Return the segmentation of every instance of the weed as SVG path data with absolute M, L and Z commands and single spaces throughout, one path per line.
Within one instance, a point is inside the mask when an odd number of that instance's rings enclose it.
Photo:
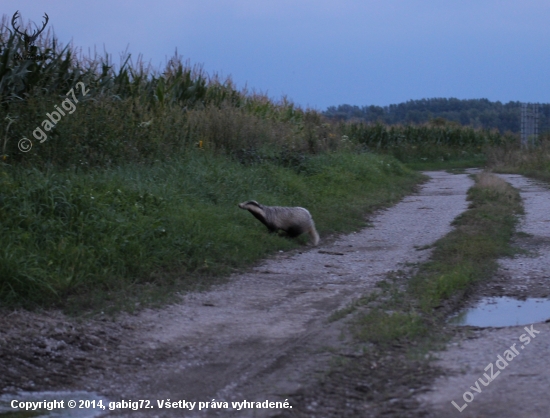
M 537 144 L 531 147 L 521 147 L 518 141 L 498 147 L 487 147 L 485 152 L 487 156 L 487 162 L 490 168 L 498 172 L 517 173 L 525 175 L 545 181 L 550 183 L 550 136 L 547 134 L 541 136 Z
M 193 155 L 145 166 L 129 164 L 117 168 L 87 171 L 51 169 L 46 171 L 6 166 L 0 169 L 0 221 L 3 245 L 0 251 L 0 295 L 3 301 L 31 305 L 65 304 L 93 293 L 101 300 L 100 294 L 132 293 L 132 287 L 150 294 L 157 292 L 159 286 L 173 289 L 171 283 L 178 282 L 182 289 L 214 282 L 218 277 L 254 262 L 276 250 L 296 248 L 304 242 L 266 233 L 265 228 L 238 210 L 237 203 L 251 198 L 269 205 L 306 206 L 311 212 L 321 235 L 349 231 L 363 225 L 365 212 L 397 200 L 411 189 L 422 177 L 402 167 L 395 159 L 368 154 L 336 153 L 313 156 L 308 159 L 301 174 L 292 169 L 268 162 L 246 166 L 230 158 L 196 150 Z

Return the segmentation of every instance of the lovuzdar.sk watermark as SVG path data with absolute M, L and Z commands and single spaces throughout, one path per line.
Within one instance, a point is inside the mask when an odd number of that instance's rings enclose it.
M 42 121 L 41 126 L 37 127 L 33 132 L 33 137 L 41 143 L 47 140 L 48 137 L 46 133 L 51 131 L 56 125 L 66 114 L 63 109 L 69 114 L 73 114 L 76 109 L 76 104 L 80 102 L 76 97 L 74 87 L 66 93 L 67 98 L 61 103 L 61 107 L 55 104 L 54 109 L 51 113 L 46 113 L 47 118 Z M 32 141 L 24 136 L 23 138 L 19 140 L 18 145 L 19 150 L 23 152 L 27 152 L 31 150 L 32 146 Z M 83 82 L 78 82 L 75 87 L 80 87 L 82 94 L 80 98 L 84 97 L 89 91 L 85 86 Z M 73 101 L 71 101 L 70 96 L 72 96 Z
M 488 386 L 494 379 L 500 375 L 501 371 L 505 369 L 514 358 L 520 354 L 520 352 L 516 347 L 517 343 L 513 343 L 503 354 L 497 354 L 497 360 L 488 364 L 484 369 L 488 373 L 484 373 L 482 377 L 478 378 L 475 382 L 473 386 L 469 386 L 472 391 L 465 391 L 462 399 L 466 402 L 460 407 L 454 400 L 450 402 L 460 413 L 474 400 L 474 392 L 480 394 L 484 387 Z M 522 343 L 519 348 L 523 350 L 536 336 L 540 331 L 534 329 L 534 325 L 523 327 L 527 334 L 522 334 L 519 338 L 520 343 Z

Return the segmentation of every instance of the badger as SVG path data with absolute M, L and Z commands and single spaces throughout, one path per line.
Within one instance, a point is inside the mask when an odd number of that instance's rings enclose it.
M 314 222 L 310 213 L 307 209 L 300 207 L 291 207 L 269 206 L 262 205 L 255 201 L 249 201 L 238 204 L 239 208 L 250 211 L 249 212 L 267 227 L 270 232 L 276 232 L 282 230 L 286 232 L 289 237 L 296 237 L 307 232 L 311 237 L 313 245 L 318 245 L 319 241 L 319 236 L 316 230 Z

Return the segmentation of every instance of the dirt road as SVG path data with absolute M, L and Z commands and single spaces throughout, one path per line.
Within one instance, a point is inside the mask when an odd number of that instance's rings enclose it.
M 272 408 L 234 410 L 231 401 L 279 402 L 303 400 L 304 404 L 293 407 L 317 416 L 338 416 L 345 411 L 330 411 L 315 397 L 292 396 L 318 379 L 336 354 L 352 354 L 353 346 L 343 339 L 344 321 L 328 322 L 329 315 L 358 297 L 375 289 L 375 284 L 389 272 L 427 259 L 430 250 L 420 250 L 449 231 L 451 221 L 466 208 L 465 193 L 472 183 L 468 176 L 434 172 L 418 194 L 410 196 L 395 206 L 371 216 L 372 227 L 314 248 L 306 247 L 300 252 L 283 253 L 207 292 L 187 294 L 180 303 L 161 310 L 145 310 L 136 315 L 123 314 L 114 322 L 102 317 L 83 321 L 72 320 L 57 312 L 4 312 L 0 317 L 0 385 L 4 395 L 24 391 L 59 390 L 97 392 L 111 401 L 149 399 L 154 409 L 134 411 L 127 409 L 105 411 L 108 415 L 173 417 L 178 416 L 275 416 L 284 410 Z M 413 416 L 510 417 L 547 417 L 550 406 L 547 390 L 550 386 L 550 323 L 539 323 L 531 327 L 517 326 L 502 328 L 462 328 L 444 352 L 437 352 L 442 376 L 432 382 L 430 373 L 416 373 L 432 387 L 410 403 Z M 470 304 L 486 296 L 499 296 L 548 298 L 550 292 L 550 190 L 521 176 L 503 175 L 504 179 L 520 189 L 526 210 L 517 243 L 527 253 L 500 260 L 500 268 L 494 278 L 479 286 Z M 485 385 L 478 379 L 499 372 L 496 361 L 512 346 L 519 350 L 494 380 Z M 159 408 L 157 401 L 197 401 L 192 410 Z M 520 335 L 531 335 L 530 345 L 521 345 Z M 345 401 L 329 403 L 345 409 Z M 200 412 L 198 401 L 205 404 Z M 493 370 L 485 369 L 492 362 Z
M 327 322 L 330 314 L 371 290 L 389 271 L 407 268 L 407 264 L 426 260 L 430 251 L 417 249 L 432 243 L 451 230 L 450 222 L 466 208 L 466 191 L 474 182 L 465 174 L 454 175 L 442 172 L 429 172 L 430 179 L 417 194 L 408 197 L 393 207 L 371 216 L 372 227 L 302 251 L 279 255 L 207 292 L 187 294 L 180 303 L 161 310 L 146 310 L 136 315 L 124 315 L 115 322 L 100 318 L 83 322 L 70 320 L 57 313 L 40 314 L 20 312 L 6 314 L 0 321 L 0 369 L 7 370 L 0 378 L 3 391 L 34 390 L 92 390 L 113 400 L 150 399 L 156 409 L 142 412 L 146 416 L 182 416 L 183 410 L 158 409 L 157 400 L 210 402 L 253 401 L 284 401 L 328 366 L 333 353 L 349 350 L 345 340 L 340 339 L 344 325 L 343 321 Z M 281 410 L 271 409 L 248 410 L 212 409 L 197 411 L 198 405 L 184 416 L 273 416 Z M 129 414 L 128 409 L 110 413 Z
M 330 324 L 326 321 L 331 313 L 345 306 L 355 298 L 373 289 L 374 284 L 389 271 L 404 268 L 405 264 L 425 260 L 429 251 L 416 251 L 416 247 L 430 244 L 450 230 L 450 222 L 466 208 L 465 193 L 473 182 L 465 175 L 452 175 L 445 173 L 430 173 L 432 179 L 418 195 L 411 196 L 392 208 L 380 213 L 372 219 L 373 227 L 344 237 L 322 247 L 290 255 L 282 254 L 264 263 L 249 273 L 235 277 L 227 284 L 205 293 L 188 295 L 181 304 L 159 311 L 144 312 L 135 320 L 139 323 L 140 335 L 135 337 L 152 350 L 168 346 L 181 349 L 180 354 L 130 378 L 134 384 L 124 390 L 132 396 L 208 401 L 212 399 L 230 401 L 255 400 L 283 401 L 292 393 L 312 380 L 315 372 L 323 369 L 331 357 L 331 350 L 347 349 L 340 339 L 342 324 L 338 322 Z M 237 416 L 247 416 L 242 410 Z M 255 416 L 264 416 L 255 410 Z M 275 411 L 265 411 L 268 416 Z M 214 410 L 208 414 L 218 415 Z
M 323 404 L 311 386 L 334 358 L 334 353 L 354 355 L 352 345 L 343 339 L 344 321 L 328 322 L 330 315 L 356 298 L 375 289 L 375 284 L 391 270 L 406 270 L 410 264 L 426 260 L 430 250 L 421 250 L 451 230 L 450 222 L 466 208 L 466 192 L 473 182 L 467 175 L 432 172 L 419 193 L 408 197 L 398 204 L 371 217 L 372 227 L 325 243 L 316 248 L 305 247 L 300 251 L 279 254 L 244 274 L 232 276 L 227 283 L 203 293 L 188 293 L 180 303 L 158 310 L 145 310 L 136 315 L 123 314 L 115 321 L 100 317 L 77 321 L 56 312 L 0 312 L 0 402 L 20 391 L 66 390 L 96 392 L 113 401 L 150 400 L 153 409 L 134 411 L 127 409 L 106 411 L 106 415 L 176 417 L 213 416 L 264 417 L 290 414 L 291 410 L 269 408 L 249 409 L 241 402 L 290 402 L 299 416 L 346 416 L 348 375 L 332 393 L 339 399 Z M 461 328 L 446 351 L 437 353 L 441 376 L 434 381 L 437 371 L 410 368 L 401 393 L 382 394 L 384 404 L 404 398 L 396 413 L 409 416 L 512 417 L 547 417 L 550 409 L 550 323 L 538 323 L 531 327 L 517 326 L 502 328 Z M 521 176 L 503 175 L 504 179 L 520 190 L 527 211 L 516 243 L 527 253 L 500 260 L 500 268 L 495 277 L 479 286 L 470 304 L 486 296 L 500 296 L 549 298 L 550 289 L 550 190 Z M 362 398 L 355 399 L 355 416 L 377 416 L 377 409 Z M 157 401 L 172 401 L 203 402 L 203 409 L 198 411 L 199 404 L 180 404 L 188 409 L 159 408 Z M 389 352 L 386 363 L 377 367 L 384 380 L 385 366 L 398 370 L 401 359 Z M 496 362 L 501 355 L 509 360 L 500 371 Z M 369 376 L 362 373 L 358 380 L 369 386 Z M 501 371 L 488 385 L 486 374 L 494 374 Z M 309 387 L 308 396 L 292 396 Z M 528 345 L 519 339 L 523 334 L 531 337 Z M 516 356 L 505 352 L 513 347 L 517 350 Z M 240 402 L 241 407 L 232 408 L 232 401 Z M 413 379 L 419 391 L 410 389 Z M 423 393 L 410 399 L 410 393 Z
M 500 328 L 477 328 L 466 329 L 451 342 L 447 351 L 435 354 L 439 357 L 438 365 L 443 369 L 444 375 L 433 382 L 431 392 L 418 397 L 432 417 L 488 417 L 509 418 L 513 417 L 546 418 L 550 415 L 550 400 L 548 393 L 550 386 L 550 323 L 537 323 L 532 326 L 515 326 Z M 522 299 L 531 297 L 548 299 L 550 292 L 550 191 L 547 186 L 517 175 L 500 175 L 520 191 L 526 211 L 519 230 L 529 235 L 518 238 L 516 244 L 527 253 L 499 260 L 500 268 L 493 280 L 483 283 L 469 303 L 473 304 L 485 296 L 504 296 Z M 514 345 L 506 362 L 497 363 L 499 354 L 506 360 L 505 352 Z M 483 382 L 487 382 L 486 374 L 496 377 L 485 386 Z M 531 340 L 525 344 L 526 336 Z M 453 400 L 458 407 L 452 405 Z

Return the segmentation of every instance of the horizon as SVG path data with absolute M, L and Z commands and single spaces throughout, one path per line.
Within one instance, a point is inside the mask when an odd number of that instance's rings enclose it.
M 494 101 L 483 97 L 479 98 L 471 98 L 459 99 L 455 97 L 426 97 L 418 99 L 409 99 L 409 100 L 397 103 L 391 103 L 387 105 L 378 105 L 374 104 L 362 105 L 353 105 L 346 103 L 341 103 L 337 105 L 330 105 L 327 109 L 331 107 L 345 106 L 346 105 L 352 106 L 363 107 L 376 106 L 384 108 L 388 108 L 392 106 L 396 106 L 401 104 L 405 104 L 409 102 L 415 102 L 425 100 L 451 100 L 455 99 L 461 101 L 479 101 L 486 100 L 490 103 L 501 103 L 502 105 L 506 105 L 510 103 L 522 103 L 544 105 L 549 105 L 550 101 L 548 102 L 524 102 L 517 100 L 510 100 L 505 102 L 497 100 Z
M 57 1 L 39 5 L 29 0 L 4 0 L 2 13 L 10 19 L 18 9 L 23 24 L 41 25 L 44 12 L 49 14 L 48 26 L 63 45 L 70 43 L 83 51 L 107 51 L 116 65 L 118 55 L 127 49 L 134 59 L 140 55 L 155 68 L 161 68 L 176 50 L 193 65 L 200 65 L 210 75 L 230 76 L 238 88 L 264 93 L 276 101 L 286 97 L 297 105 L 324 111 L 330 106 L 347 105 L 363 107 L 372 105 L 384 107 L 409 101 L 436 98 L 456 98 L 460 100 L 486 100 L 504 103 L 513 102 L 547 103 L 550 81 L 546 75 L 550 62 L 550 52 L 543 41 L 549 37 L 550 5 L 540 0 L 529 0 L 520 4 L 509 0 L 488 0 L 443 4 L 434 0 L 394 0 L 362 2 L 355 0 L 337 2 L 333 0 L 292 2 L 287 0 L 256 2 L 244 0 L 190 1 L 160 0 L 152 4 L 142 0 L 129 4 L 99 0 L 91 8 L 65 1 Z

